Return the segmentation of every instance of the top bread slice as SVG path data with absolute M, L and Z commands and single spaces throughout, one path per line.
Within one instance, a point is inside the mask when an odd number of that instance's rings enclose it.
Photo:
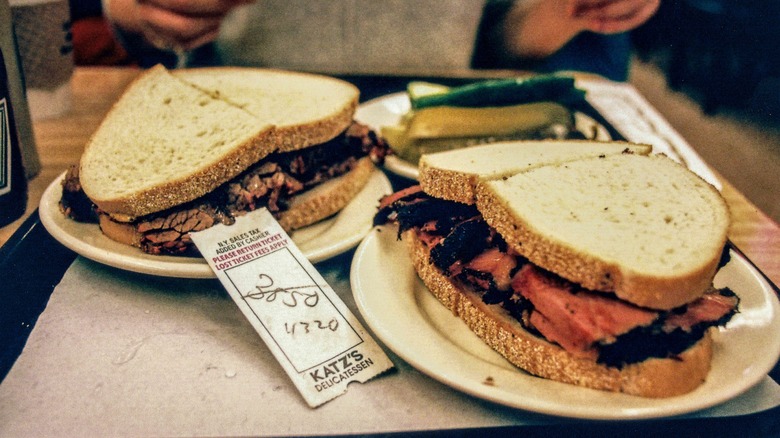
M 640 306 L 665 310 L 674 308 L 698 298 L 711 285 L 727 236 L 730 220 L 727 204 L 717 190 L 685 167 L 663 155 L 619 154 L 538 167 L 504 179 L 479 182 L 477 189 L 477 207 L 487 222 L 501 234 L 511 248 L 534 263 L 588 289 L 615 293 L 619 298 Z
M 469 204 L 474 204 L 477 184 L 480 179 L 499 179 L 541 166 L 594 157 L 625 153 L 647 155 L 651 152 L 652 146 L 625 142 L 607 142 L 583 140 L 542 140 L 540 141 L 518 141 L 500 142 L 430 154 L 422 155 L 419 164 L 419 182 L 425 192 L 434 197 Z
M 279 141 L 278 148 L 280 152 L 296 150 L 330 140 L 345 129 L 351 121 L 358 104 L 359 90 L 352 84 L 335 78 L 313 74 L 269 69 L 230 67 L 207 68 L 174 70 L 173 75 L 217 97 L 228 101 L 254 115 L 263 121 L 274 125 Z
M 172 74 L 161 65 L 147 70 L 134 81 L 114 105 L 88 143 L 80 162 L 80 180 L 86 195 L 104 212 L 119 221 L 128 221 L 190 201 L 208 193 L 271 153 L 299 149 L 329 140 L 348 127 L 358 101 L 358 90 L 349 83 L 321 76 L 271 70 L 266 76 L 261 69 L 212 69 L 183 71 Z

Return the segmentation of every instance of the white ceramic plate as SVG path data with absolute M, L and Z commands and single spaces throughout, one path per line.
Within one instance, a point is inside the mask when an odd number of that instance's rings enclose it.
M 666 399 L 652 399 L 599 391 L 556 382 L 532 376 L 516 368 L 487 346 L 456 317 L 437 301 L 416 275 L 403 242 L 396 240 L 396 226 L 384 226 L 373 229 L 357 249 L 351 268 L 351 285 L 357 306 L 373 332 L 391 349 L 418 370 L 452 387 L 474 396 L 509 406 L 546 414 L 589 419 L 638 419 L 677 415 L 713 406 L 741 394 L 764 378 L 780 357 L 780 306 L 771 287 L 745 259 L 733 252 L 731 261 L 719 271 L 715 279 L 716 287 L 729 287 L 741 297 L 740 310 L 725 328 L 716 333 L 712 369 L 705 383 L 689 394 Z
M 407 92 L 398 92 L 370 100 L 361 105 L 356 112 L 355 119 L 360 122 L 368 125 L 377 132 L 381 132 L 381 127 L 399 123 L 401 117 L 409 111 L 411 106 Z M 406 161 L 394 155 L 385 158 L 385 167 L 390 171 L 401 176 L 412 179 L 417 179 L 418 175 L 417 164 Z M 606 141 L 611 139 L 607 129 L 585 114 L 576 111 L 575 120 L 576 127 L 583 132 L 596 132 L 595 139 Z
M 96 224 L 79 223 L 67 218 L 60 212 L 58 204 L 61 194 L 61 180 L 64 175 L 52 182 L 43 194 L 39 208 L 41 222 L 53 237 L 68 248 L 85 257 L 107 265 L 131 271 L 161 276 L 187 278 L 211 278 L 215 277 L 205 260 L 201 258 L 149 255 L 136 248 L 116 242 L 103 235 Z M 291 234 L 292 239 L 308 259 L 314 263 L 337 255 L 357 245 L 371 228 L 376 205 L 380 197 L 391 192 L 392 188 L 386 176 L 379 170 L 375 170 L 365 187 L 340 213 L 328 219 L 296 231 Z

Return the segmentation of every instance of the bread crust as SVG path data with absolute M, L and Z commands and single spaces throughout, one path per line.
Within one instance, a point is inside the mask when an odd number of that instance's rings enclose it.
M 376 168 L 369 157 L 360 158 L 354 167 L 350 172 L 313 189 L 308 192 L 293 198 L 293 203 L 288 210 L 282 212 L 278 220 L 281 226 L 288 231 L 298 229 L 310 225 L 339 212 L 363 189 Z
M 111 239 L 120 243 L 136 247 L 140 247 L 142 234 L 137 231 L 133 223 L 118 222 L 112 219 L 109 215 L 100 213 L 98 216 L 99 220 L 99 226 L 102 233 Z
M 447 170 L 428 165 L 424 160 L 420 160 L 418 181 L 424 191 L 434 197 L 470 205 L 475 204 L 476 200 L 476 187 L 479 180 L 479 175 Z
M 701 385 L 709 372 L 712 355 L 712 338 L 709 332 L 698 342 L 676 357 L 667 359 L 653 358 L 618 369 L 599 364 L 592 360 L 575 357 L 560 347 L 528 332 L 499 305 L 486 305 L 477 294 L 467 290 L 444 275 L 431 263 L 428 248 L 417 238 L 414 229 L 403 232 L 402 238 L 406 243 L 416 271 L 431 293 L 456 316 L 463 320 L 470 329 L 487 344 L 514 365 L 534 375 L 552 380 L 601 390 L 655 398 L 670 397 L 687 393 Z
M 300 125 L 285 127 L 274 127 L 275 134 L 278 139 L 277 146 L 277 152 L 286 152 L 298 150 L 311 146 L 323 143 L 334 138 L 348 127 L 353 120 L 353 116 L 358 104 L 358 100 L 356 99 L 348 105 L 344 107 L 340 112 L 327 118 L 318 120 L 304 125 Z

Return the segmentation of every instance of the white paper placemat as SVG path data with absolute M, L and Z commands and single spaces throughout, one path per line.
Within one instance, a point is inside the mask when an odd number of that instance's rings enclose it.
M 314 410 L 308 407 L 248 322 L 216 281 L 161 278 L 125 272 L 78 258 L 65 274 L 36 325 L 21 356 L 0 386 L 0 436 L 92 436 L 317 435 L 481 427 L 556 422 L 560 419 L 508 408 L 464 395 L 421 374 L 386 349 L 398 370 L 352 389 L 348 393 Z M 690 416 L 715 416 L 738 415 L 765 410 L 780 403 L 780 386 L 768 378 L 736 400 Z M 351 310 L 357 314 L 347 278 L 352 251 L 316 266 Z

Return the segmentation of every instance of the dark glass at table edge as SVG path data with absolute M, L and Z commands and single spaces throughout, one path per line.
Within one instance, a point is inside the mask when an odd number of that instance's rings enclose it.
M 36 209 L 0 249 L 0 277 L 3 285 L 0 289 L 0 300 L 3 304 L 0 313 L 0 384 L 20 354 L 38 318 L 45 308 L 51 293 L 77 255 L 56 241 L 42 226 Z M 654 436 L 670 433 L 680 436 L 692 435 L 703 436 L 733 436 L 738 434 L 750 436 L 775 436 L 780 434 L 780 406 L 769 410 L 744 416 L 696 419 L 665 418 L 652 420 L 598 421 L 567 419 L 556 419 L 556 424 L 546 425 L 516 426 L 415 432 L 411 436 L 471 436 L 489 433 L 493 436 L 507 436 L 522 433 L 524 437 L 544 436 L 575 433 L 580 436 Z M 361 102 L 404 90 L 409 80 L 424 80 L 450 85 L 456 85 L 473 81 L 474 79 L 428 77 L 380 76 L 341 76 L 361 89 Z M 590 105 L 579 109 L 603 124 L 615 139 L 625 139 Z M 407 179 L 388 174 L 394 189 L 414 183 Z M 780 362 L 768 373 L 776 382 L 780 382 Z M 762 273 L 779 296 L 780 290 Z M 371 436 L 396 436 L 395 432 Z M 730 247 L 741 254 L 738 248 L 729 242 Z

